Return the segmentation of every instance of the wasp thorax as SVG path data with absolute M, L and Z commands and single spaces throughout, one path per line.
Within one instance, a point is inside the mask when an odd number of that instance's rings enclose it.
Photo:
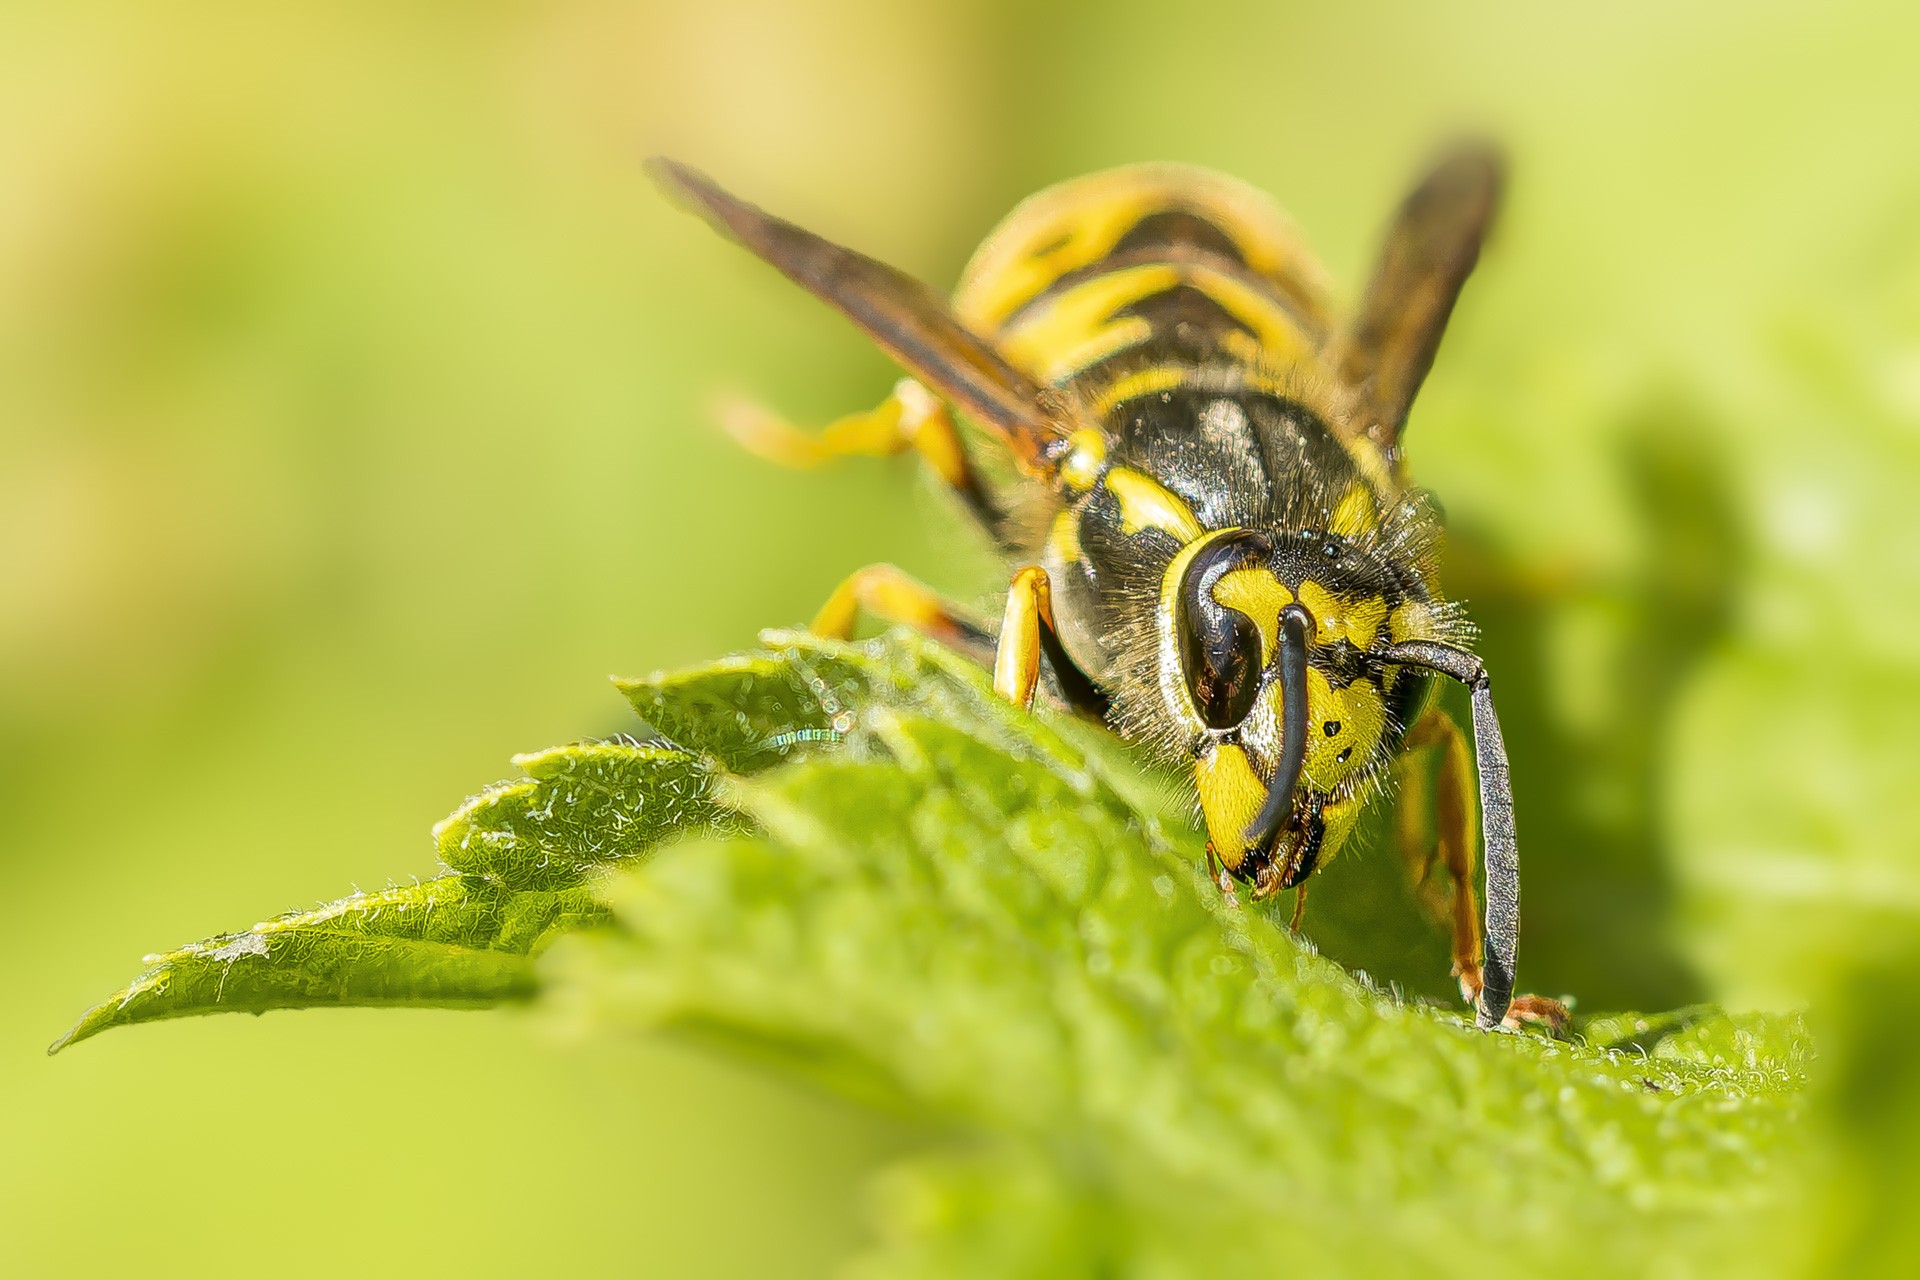
M 1179 639 L 1181 665 L 1195 709 L 1206 726 L 1219 731 L 1237 727 L 1252 710 L 1262 683 L 1263 640 L 1255 620 L 1243 611 L 1223 605 L 1215 595 L 1215 587 L 1231 573 L 1265 561 L 1273 547 L 1262 534 L 1242 531 L 1220 536 L 1203 549 L 1190 562 L 1179 591 L 1175 628 Z

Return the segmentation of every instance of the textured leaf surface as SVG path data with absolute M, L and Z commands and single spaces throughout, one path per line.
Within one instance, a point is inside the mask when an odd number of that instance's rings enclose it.
M 941 1139 L 876 1182 L 874 1244 L 857 1265 L 869 1275 L 1253 1274 L 1284 1258 L 1295 1268 L 1485 1274 L 1490 1258 L 1537 1256 L 1580 1238 L 1582 1263 L 1637 1272 L 1677 1249 L 1736 1263 L 1760 1252 L 1755 1224 L 1792 1202 L 1808 1041 L 1798 1019 L 1730 1017 L 1710 1007 L 1589 1019 L 1575 1043 L 1476 1032 L 1462 1011 L 1382 994 L 1288 933 L 1269 907 L 1229 907 L 1201 871 L 1190 829 L 1159 814 L 1141 777 L 1087 753 L 1079 730 L 1010 708 L 977 668 L 910 637 L 856 646 L 774 633 L 761 653 L 620 686 L 643 716 L 675 743 L 591 742 L 518 758 L 526 776 L 477 794 L 435 829 L 446 874 L 181 948 L 85 1017 L 63 1044 L 117 1024 L 207 1012 L 341 1004 L 481 1006 L 543 990 L 587 1028 L 677 1033 L 861 1101 L 923 1119 Z M 701 835 L 642 859 L 668 836 Z
M 621 928 L 569 939 L 543 962 L 556 994 L 591 1024 L 672 1030 L 777 1064 L 840 1092 L 987 1136 L 893 1170 L 878 1194 L 881 1245 L 865 1262 L 876 1274 L 1146 1274 L 1296 1265 L 1485 1271 L 1477 1241 L 1509 1251 L 1594 1241 L 1585 1260 L 1635 1268 L 1651 1261 L 1645 1230 L 1659 1223 L 1663 1242 L 1738 1257 L 1758 1216 L 1785 1203 L 1808 1043 L 1797 1020 L 1729 1017 L 1707 1008 L 1593 1021 L 1579 1044 L 1475 1033 L 1455 1011 L 1405 1005 L 1370 989 L 1293 939 L 1265 912 L 1227 909 L 1185 848 L 1129 803 L 1069 741 L 996 703 L 981 674 L 911 642 L 864 649 L 793 638 L 712 678 L 675 677 L 627 686 L 645 715 L 689 738 L 689 722 L 718 723 L 698 745 L 740 767 L 779 759 L 783 733 L 827 728 L 839 749 L 734 785 L 733 798 L 761 824 L 756 838 L 683 845 L 600 886 Z
M 735 773 L 751 773 L 785 761 L 806 759 L 847 745 L 856 758 L 867 754 L 880 715 L 909 712 L 932 719 L 963 718 L 982 739 L 1017 757 L 1041 757 L 1082 776 L 1085 758 L 1050 728 L 1006 704 L 978 682 L 978 668 L 945 650 L 910 641 L 888 646 L 855 646 L 825 641 L 804 632 L 771 631 L 762 636 L 769 649 L 691 670 L 615 682 L 641 716 L 672 741 L 708 756 Z
M 117 1025 L 223 1011 L 250 1012 L 329 1005 L 481 1007 L 531 995 L 536 983 L 531 957 L 555 935 L 606 920 L 606 912 L 585 886 L 592 872 L 638 856 L 680 829 L 724 829 L 734 820 L 712 795 L 716 780 L 707 765 L 681 750 L 620 740 L 564 746 L 515 758 L 528 777 L 495 785 L 473 797 L 434 829 L 447 874 L 419 883 L 350 896 L 315 910 L 291 913 L 147 959 L 149 968 L 121 991 L 86 1013 L 51 1052 Z

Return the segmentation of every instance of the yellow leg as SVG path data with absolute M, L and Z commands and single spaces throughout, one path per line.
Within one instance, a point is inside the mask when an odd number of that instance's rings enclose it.
M 1037 566 L 1020 570 L 1012 580 L 998 640 L 970 613 L 888 563 L 865 566 L 843 581 L 820 609 L 809 627 L 815 634 L 834 639 L 850 639 L 862 614 L 911 628 L 984 665 L 993 666 L 995 691 L 1014 704 L 1030 709 L 1049 645 L 1058 646 L 1046 572 Z M 1078 708 L 1068 691 L 1055 690 L 1069 707 Z M 1053 652 L 1055 678 L 1066 660 Z
M 1418 888 L 1430 894 L 1433 866 L 1444 866 L 1450 882 L 1443 911 L 1451 932 L 1452 970 L 1469 1005 L 1476 1005 L 1483 985 L 1483 937 L 1475 884 L 1477 856 L 1477 802 L 1471 748 L 1465 734 L 1449 714 L 1436 707 L 1428 710 L 1408 732 L 1399 764 L 1401 795 L 1395 830 L 1402 855 Z M 1564 1026 L 1569 1016 L 1564 1004 L 1540 996 L 1516 996 L 1505 1019 L 1510 1026 L 1521 1020 L 1540 1022 L 1557 1031 Z M 1428 748 L 1439 748 L 1437 787 L 1430 786 L 1419 754 Z M 1420 818 L 1425 811 L 1433 814 L 1433 840 L 1429 843 L 1421 839 Z
M 1435 707 L 1424 714 L 1407 735 L 1401 769 L 1404 791 L 1396 825 L 1402 853 L 1418 887 L 1429 888 L 1434 866 L 1444 866 L 1450 881 L 1444 912 L 1451 929 L 1453 971 L 1471 1000 L 1481 987 L 1482 934 L 1473 882 L 1477 851 L 1473 836 L 1477 813 L 1470 748 L 1463 732 L 1447 713 Z M 1415 753 L 1430 748 L 1439 748 L 1438 788 L 1431 787 Z M 1418 820 L 1423 810 L 1433 815 L 1432 843 L 1417 842 Z
M 758 404 L 737 398 L 723 401 L 718 412 L 722 427 L 735 440 L 755 455 L 788 467 L 810 469 L 844 457 L 896 455 L 910 449 L 917 451 L 941 480 L 977 507 L 985 498 L 967 456 L 956 425 L 947 407 L 913 379 L 902 379 L 887 399 L 874 409 L 841 417 L 816 434 L 809 434 Z
M 994 684 L 996 693 L 1019 706 L 1031 707 L 1041 668 L 1043 625 L 1049 633 L 1055 629 L 1050 600 L 1050 583 L 1044 568 L 1026 567 L 1017 572 L 1011 583 L 1000 632 L 994 666 Z
M 991 650 L 991 634 L 965 611 L 891 564 L 872 564 L 857 571 L 841 583 L 817 613 L 810 627 L 815 634 L 834 639 L 851 639 L 862 612 L 888 623 L 907 626 L 982 662 Z
M 1422 749 L 1424 742 L 1416 743 L 1414 735 L 1429 736 L 1424 716 L 1409 734 L 1396 765 L 1397 780 L 1396 787 L 1397 800 L 1394 816 L 1395 840 L 1413 887 L 1427 910 L 1440 920 L 1446 918 L 1448 909 L 1444 899 L 1447 887 L 1434 885 L 1431 874 L 1439 851 L 1430 836 L 1427 824 L 1435 810 L 1431 778 Z

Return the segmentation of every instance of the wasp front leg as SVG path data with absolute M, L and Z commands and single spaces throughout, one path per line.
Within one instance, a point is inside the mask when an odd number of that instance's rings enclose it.
M 991 530 L 999 528 L 999 516 L 968 457 L 957 426 L 946 405 L 913 378 L 906 378 L 897 383 L 892 394 L 874 409 L 847 415 L 812 434 L 758 404 L 741 398 L 722 401 L 718 414 L 722 428 L 737 442 L 757 456 L 780 465 L 798 469 L 811 469 L 846 457 L 889 457 L 911 450 L 918 452 L 938 479 L 957 494 L 972 513 Z
M 1024 708 L 1030 708 L 1040 675 L 1046 640 L 1056 631 L 1052 611 L 1050 581 L 1044 569 L 1032 566 L 1019 570 L 1012 579 L 1000 629 L 994 663 L 994 688 L 1000 696 Z
M 809 626 L 815 634 L 834 639 L 851 639 L 861 614 L 910 628 L 993 670 L 996 693 L 1022 708 L 1030 708 L 1044 667 L 1053 670 L 1054 693 L 1069 707 L 1090 714 L 1103 713 L 1105 705 L 1090 701 L 1092 686 L 1065 655 L 1055 629 L 1049 580 L 1044 569 L 1030 566 L 1014 574 L 998 638 L 969 613 L 891 564 L 867 565 L 841 582 Z
M 1400 800 L 1396 816 L 1396 841 L 1417 889 L 1432 902 L 1434 867 L 1443 866 L 1450 882 L 1443 905 L 1434 903 L 1450 927 L 1453 972 L 1468 1003 L 1477 1006 L 1483 985 L 1483 935 L 1475 886 L 1477 809 L 1471 750 L 1466 734 L 1447 712 L 1435 707 L 1428 710 L 1408 732 L 1399 761 Z M 1525 1019 L 1557 1032 L 1565 1027 L 1570 1012 L 1559 1001 L 1537 996 L 1517 996 L 1504 1018 L 1509 1027 Z M 1431 783 L 1423 756 L 1427 749 L 1437 749 L 1440 757 Z M 1433 822 L 1433 840 L 1423 840 L 1421 818 L 1430 812 Z

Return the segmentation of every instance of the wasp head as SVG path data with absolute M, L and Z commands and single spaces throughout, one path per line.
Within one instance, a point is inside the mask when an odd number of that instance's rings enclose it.
M 1300 883 L 1343 838 L 1358 810 L 1358 792 L 1391 755 L 1387 688 L 1392 678 L 1367 652 L 1387 633 L 1393 601 L 1382 566 L 1334 535 L 1229 529 L 1208 534 L 1185 547 L 1167 569 L 1160 608 L 1160 692 L 1169 713 L 1186 729 L 1198 793 L 1213 853 L 1228 870 L 1252 883 L 1256 899 Z

